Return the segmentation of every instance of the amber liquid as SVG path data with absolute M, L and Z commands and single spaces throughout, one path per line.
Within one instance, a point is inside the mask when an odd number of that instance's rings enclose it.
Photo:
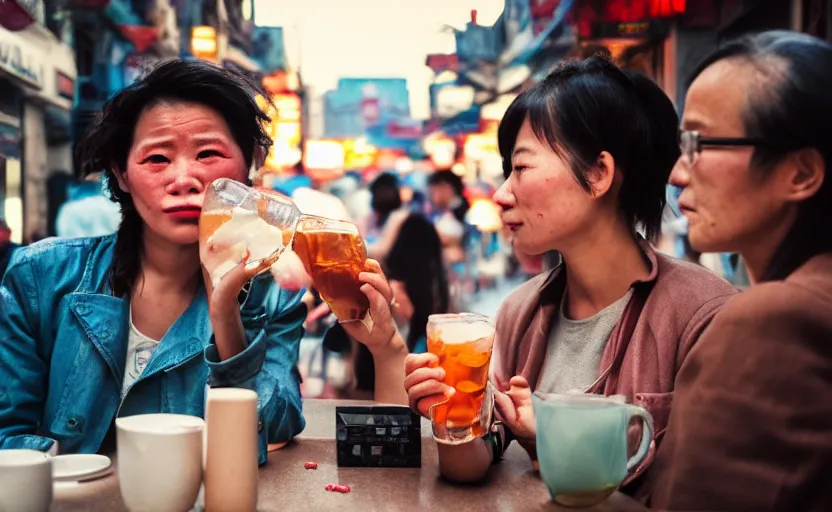
M 219 211 L 205 212 L 200 215 L 199 224 L 199 240 L 200 244 L 205 244 L 207 241 L 220 227 L 231 219 L 232 215 L 231 211 L 217 210 Z
M 487 426 L 480 421 L 486 392 L 491 356 L 491 351 L 481 352 L 482 340 L 451 344 L 444 343 L 440 337 L 430 334 L 427 340 L 428 351 L 438 356 L 440 366 L 447 372 L 443 382 L 456 390 L 448 402 L 434 406 L 431 411 L 431 420 L 434 424 L 445 425 L 450 433 L 455 430 L 466 433 L 467 437 L 473 438 L 485 435 Z
M 298 229 L 294 235 L 293 249 L 303 263 L 306 271 L 311 277 L 315 287 L 341 322 L 363 320 L 369 309 L 369 301 L 360 289 L 361 283 L 358 278 L 359 273 L 363 271 L 366 258 L 366 250 L 360 235 L 345 232 L 322 230 L 308 230 Z
M 205 245 L 210 237 L 223 225 L 232 219 L 232 210 L 217 210 L 208 212 L 203 211 L 200 216 L 199 223 L 199 242 L 201 247 Z M 282 251 L 281 251 L 269 258 L 260 262 L 256 269 L 258 273 L 266 270 L 277 261 Z M 284 245 L 288 246 L 292 233 L 283 231 Z M 263 218 L 262 212 L 260 217 Z

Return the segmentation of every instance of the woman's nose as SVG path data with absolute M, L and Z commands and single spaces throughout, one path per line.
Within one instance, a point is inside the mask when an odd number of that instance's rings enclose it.
M 678 159 L 671 172 L 669 179 L 669 184 L 681 189 L 688 186 L 690 179 L 689 167 L 684 160 L 684 155 Z
M 167 192 L 173 196 L 200 194 L 204 190 L 204 186 L 201 180 L 186 169 L 184 169 L 179 172 L 177 172 L 174 178 L 167 187 Z
M 513 195 L 510 190 L 509 181 L 506 181 L 500 186 L 494 194 L 493 197 L 494 202 L 503 210 L 507 210 L 513 207 L 514 199 Z

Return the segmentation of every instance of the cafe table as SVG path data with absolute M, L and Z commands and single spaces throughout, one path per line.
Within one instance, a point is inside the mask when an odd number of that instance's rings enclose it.
M 431 437 L 429 423 L 422 421 L 422 468 L 339 468 L 336 463 L 335 434 L 335 406 L 354 405 L 374 405 L 370 402 L 306 399 L 304 403 L 305 431 L 288 445 L 269 454 L 268 463 L 260 468 L 258 511 L 359 511 L 363 512 L 382 511 L 478 511 L 517 512 L 573 510 L 591 512 L 621 511 L 625 512 L 647 510 L 639 504 L 621 493 L 614 493 L 607 501 L 593 508 L 577 509 L 561 508 L 551 502 L 546 487 L 532 468 L 526 453 L 514 442 L 508 449 L 502 462 L 492 469 L 485 482 L 475 485 L 450 484 L 439 477 L 436 444 Z M 120 494 L 116 471 L 102 479 L 67 486 L 56 485 L 53 512 L 105 511 L 110 512 L 127 511 Z M 352 492 L 345 494 L 325 491 L 325 485 L 332 484 L 349 484 Z M 317 470 L 306 470 L 303 464 L 308 461 L 317 462 Z

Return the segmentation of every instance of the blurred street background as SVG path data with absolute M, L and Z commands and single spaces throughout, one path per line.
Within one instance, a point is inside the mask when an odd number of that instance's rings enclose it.
M 790 28 L 825 38 L 832 36 L 831 0 L 321 0 L 0 0 L 0 276 L 15 248 L 50 236 L 77 237 L 114 233 L 120 221 L 120 212 L 105 194 L 100 173 L 80 178 L 73 156 L 74 147 L 108 98 L 164 61 L 177 58 L 201 59 L 244 75 L 260 89 L 259 100 L 272 119 L 267 127 L 274 144 L 254 179 L 254 186 L 291 197 L 304 212 L 347 220 L 357 225 L 371 256 L 380 261 L 398 289 L 397 296 L 412 301 L 413 311 L 396 319 L 405 334 L 420 321 L 416 311 L 473 311 L 493 316 L 501 300 L 521 282 L 558 264 L 558 254 L 526 255 L 515 252 L 491 195 L 504 181 L 496 133 L 504 111 L 519 93 L 541 80 L 563 60 L 601 53 L 654 79 L 682 111 L 688 77 L 700 59 L 724 41 L 749 32 Z M 310 310 L 300 363 L 306 396 L 319 396 L 350 388 L 349 342 L 323 350 L 322 337 L 333 318 L 314 289 L 306 297 Z M 743 270 L 734 254 L 696 254 L 686 241 L 687 225 L 675 206 L 676 192 L 670 188 L 660 250 L 701 264 L 739 284 L 744 284 Z M 424 340 L 410 335 L 411 350 L 422 350 Z

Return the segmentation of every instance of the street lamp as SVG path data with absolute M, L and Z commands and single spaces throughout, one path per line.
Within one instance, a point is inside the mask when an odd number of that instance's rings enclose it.
M 215 28 L 210 26 L 197 26 L 192 28 L 191 35 L 191 53 L 197 58 L 210 61 L 216 61 L 217 57 L 217 36 Z

